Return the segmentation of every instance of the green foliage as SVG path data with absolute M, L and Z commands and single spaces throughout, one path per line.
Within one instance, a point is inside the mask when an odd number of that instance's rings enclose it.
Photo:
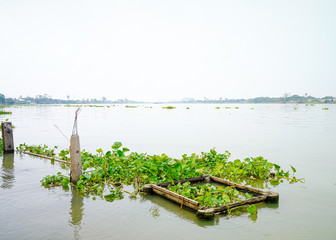
M 0 115 L 11 114 L 13 113 L 9 111 L 0 111 Z
M 19 147 L 15 148 L 19 151 L 22 151 L 29 152 L 46 156 L 50 157 L 54 157 L 55 155 L 55 150 L 59 147 L 55 146 L 53 147 L 55 148 L 50 148 L 46 145 L 34 145 L 28 146 L 25 142 L 24 144 L 20 144 Z
M 322 110 L 329 110 L 329 108 L 322 108 Z
M 61 174 L 61 172 L 58 172 L 57 175 L 51 175 L 53 176 L 48 175 L 41 180 L 42 185 L 48 188 L 55 186 L 61 186 L 64 188 L 69 188 L 70 178 Z
M 104 195 L 104 199 L 111 202 L 117 199 L 118 200 L 120 200 L 124 198 L 123 193 L 121 189 L 121 187 L 118 187 L 110 189 L 110 193 L 106 195 Z
M 137 108 L 137 106 L 127 105 L 124 107 L 129 108 Z
M 83 107 L 83 105 L 70 104 L 66 104 L 66 105 L 63 106 L 66 107 L 74 107 L 78 108 L 79 107 Z
M 247 211 L 252 215 L 258 214 L 257 213 L 257 208 L 255 204 L 252 205 L 251 204 L 248 208 L 247 206 Z
M 210 184 L 191 186 L 189 181 L 183 184 L 179 183 L 176 185 L 169 185 L 168 188 L 169 190 L 181 195 L 199 202 L 201 206 L 213 207 L 218 206 L 225 205 L 240 201 L 242 200 L 243 195 L 233 187 L 226 186 L 228 187 L 210 185 Z
M 69 149 L 65 149 L 67 150 L 61 150 L 59 154 L 58 155 L 61 160 L 68 161 L 70 162 L 70 157 L 68 156 L 70 152 L 69 153 Z
M 90 153 L 84 150 L 81 153 L 84 174 L 80 178 L 76 186 L 78 192 L 84 195 L 97 195 L 109 201 L 122 198 L 117 193 L 121 191 L 131 194 L 133 196 L 138 193 L 139 188 L 145 184 L 154 184 L 184 179 L 201 176 L 203 174 L 209 174 L 226 179 L 240 182 L 244 181 L 249 182 L 261 181 L 262 183 L 274 181 L 279 184 L 281 179 L 287 179 L 291 181 L 298 181 L 295 177 L 289 179 L 289 171 L 285 172 L 280 166 L 269 162 L 262 157 L 250 158 L 239 160 L 229 161 L 230 153 L 226 151 L 225 153 L 218 153 L 214 148 L 207 152 L 203 152 L 199 155 L 194 154 L 188 155 L 183 155 L 181 159 L 170 158 L 166 154 L 156 155 L 150 155 L 143 153 L 129 152 L 128 148 L 123 147 L 121 142 L 115 142 L 109 151 L 105 152 L 101 149 L 96 150 L 96 153 Z M 206 185 L 202 185 L 197 187 L 182 185 L 179 191 L 176 186 L 172 186 L 173 190 L 187 197 L 191 197 L 197 201 L 207 206 L 212 205 L 224 204 L 239 200 L 241 198 L 249 198 L 253 195 L 239 195 L 238 191 L 234 189 L 217 187 Z M 25 144 L 21 144 L 18 150 L 31 151 L 41 154 L 54 154 L 55 148 L 51 150 L 46 146 L 28 146 Z M 109 195 L 103 192 L 113 186 L 120 186 L 120 184 L 134 184 L 136 192 L 132 193 L 113 187 Z M 61 150 L 59 154 L 60 158 L 67 160 L 68 150 Z M 55 184 L 50 182 L 49 185 Z M 44 185 L 48 185 L 47 181 Z
M 175 109 L 176 107 L 171 106 L 168 106 L 164 107 L 161 108 L 165 109 Z

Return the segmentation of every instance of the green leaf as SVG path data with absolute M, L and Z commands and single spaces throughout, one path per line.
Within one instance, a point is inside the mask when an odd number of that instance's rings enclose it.
M 234 165 L 236 166 L 240 166 L 241 165 L 241 161 L 239 159 L 235 159 L 237 160 L 234 160 Z
M 296 172 L 296 170 L 291 164 L 290 166 L 291 168 L 294 173 Z
M 245 195 L 246 199 L 254 198 L 252 197 L 254 196 L 250 194 L 246 192 Z
M 280 170 L 280 166 L 276 164 L 273 164 L 276 170 L 279 171 Z
M 120 142 L 114 142 L 113 146 L 112 144 L 112 149 L 116 150 L 120 148 L 122 145 L 122 143 Z
M 247 207 L 247 211 L 252 215 L 253 215 L 257 214 L 257 210 L 256 205 L 252 204 L 254 205 L 249 205 L 251 206 Z
M 278 183 L 280 183 L 278 179 L 272 179 L 271 178 L 270 183 L 272 186 L 276 186 L 280 184 Z
M 124 155 L 123 152 L 124 151 L 118 150 L 117 151 L 119 157 L 120 157 Z
M 175 160 L 171 160 L 167 163 L 170 165 L 172 165 L 176 164 L 176 161 Z

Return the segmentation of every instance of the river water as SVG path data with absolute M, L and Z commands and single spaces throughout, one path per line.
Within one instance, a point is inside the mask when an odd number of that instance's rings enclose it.
M 67 174 L 70 170 L 64 169 L 57 162 L 53 165 L 47 160 L 17 153 L 0 156 L 0 227 L 1 239 L 206 239 L 336 239 L 335 217 L 336 181 L 336 105 L 320 105 L 234 104 L 175 104 L 176 109 L 163 109 L 161 104 L 151 104 L 130 108 L 120 105 L 109 107 L 83 107 L 78 119 L 78 127 L 82 149 L 93 151 L 99 148 L 107 151 L 115 141 L 120 141 L 132 151 L 154 154 L 165 153 L 170 156 L 180 158 L 182 154 L 200 153 L 215 147 L 218 152 L 230 151 L 232 155 L 231 159 L 262 156 L 288 170 L 292 164 L 297 170 L 296 178 L 305 178 L 305 182 L 292 184 L 285 182 L 269 189 L 280 194 L 279 204 L 259 203 L 257 219 L 252 219 L 247 212 L 238 216 L 216 215 L 215 220 L 205 221 L 197 219 L 195 214 L 157 196 L 139 196 L 135 200 L 126 195 L 123 200 L 111 202 L 99 199 L 82 198 L 72 189 L 66 191 L 61 188 L 45 189 L 39 182 L 45 176 L 60 172 Z M 57 129 L 54 124 L 66 135 L 70 137 L 76 108 L 60 106 L 31 106 L 8 108 L 14 114 L 0 117 L 0 121 L 9 116 L 15 126 L 14 139 L 16 147 L 21 143 L 56 145 L 66 149 L 69 144 L 67 140 Z M 133 190 L 126 185 L 125 189 Z M 330 110 L 321 110 L 326 107 Z

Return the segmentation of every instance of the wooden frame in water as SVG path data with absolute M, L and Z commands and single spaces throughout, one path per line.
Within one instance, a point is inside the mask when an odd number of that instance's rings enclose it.
M 181 180 L 176 181 L 157 184 L 148 184 L 143 187 L 142 191 L 149 193 L 153 193 L 172 201 L 182 206 L 197 212 L 196 213 L 196 216 L 202 219 L 212 219 L 215 213 L 226 212 L 230 209 L 235 208 L 241 206 L 253 204 L 261 202 L 278 202 L 279 198 L 279 194 L 274 192 L 269 191 L 265 191 L 258 189 L 246 186 L 240 184 L 216 177 L 209 175 L 202 175 L 204 176 Z M 221 185 L 235 187 L 239 192 L 250 193 L 255 197 L 230 204 L 212 207 L 201 206 L 199 202 L 196 201 L 178 194 L 167 189 L 168 186 L 172 184 L 184 183 L 186 182 L 195 183 L 216 183 Z

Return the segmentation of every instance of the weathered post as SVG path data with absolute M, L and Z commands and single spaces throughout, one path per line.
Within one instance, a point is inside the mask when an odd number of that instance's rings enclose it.
M 75 114 L 75 118 L 73 130 L 72 135 L 70 141 L 70 165 L 71 169 L 70 176 L 72 183 L 76 185 L 79 179 L 82 174 L 82 164 L 81 157 L 80 144 L 77 126 L 77 116 L 80 109 L 81 108 L 78 108 Z
M 14 143 L 13 136 L 12 123 L 10 122 L 4 122 L 2 123 L 1 124 L 2 130 L 3 148 L 4 153 L 10 153 L 14 152 Z

